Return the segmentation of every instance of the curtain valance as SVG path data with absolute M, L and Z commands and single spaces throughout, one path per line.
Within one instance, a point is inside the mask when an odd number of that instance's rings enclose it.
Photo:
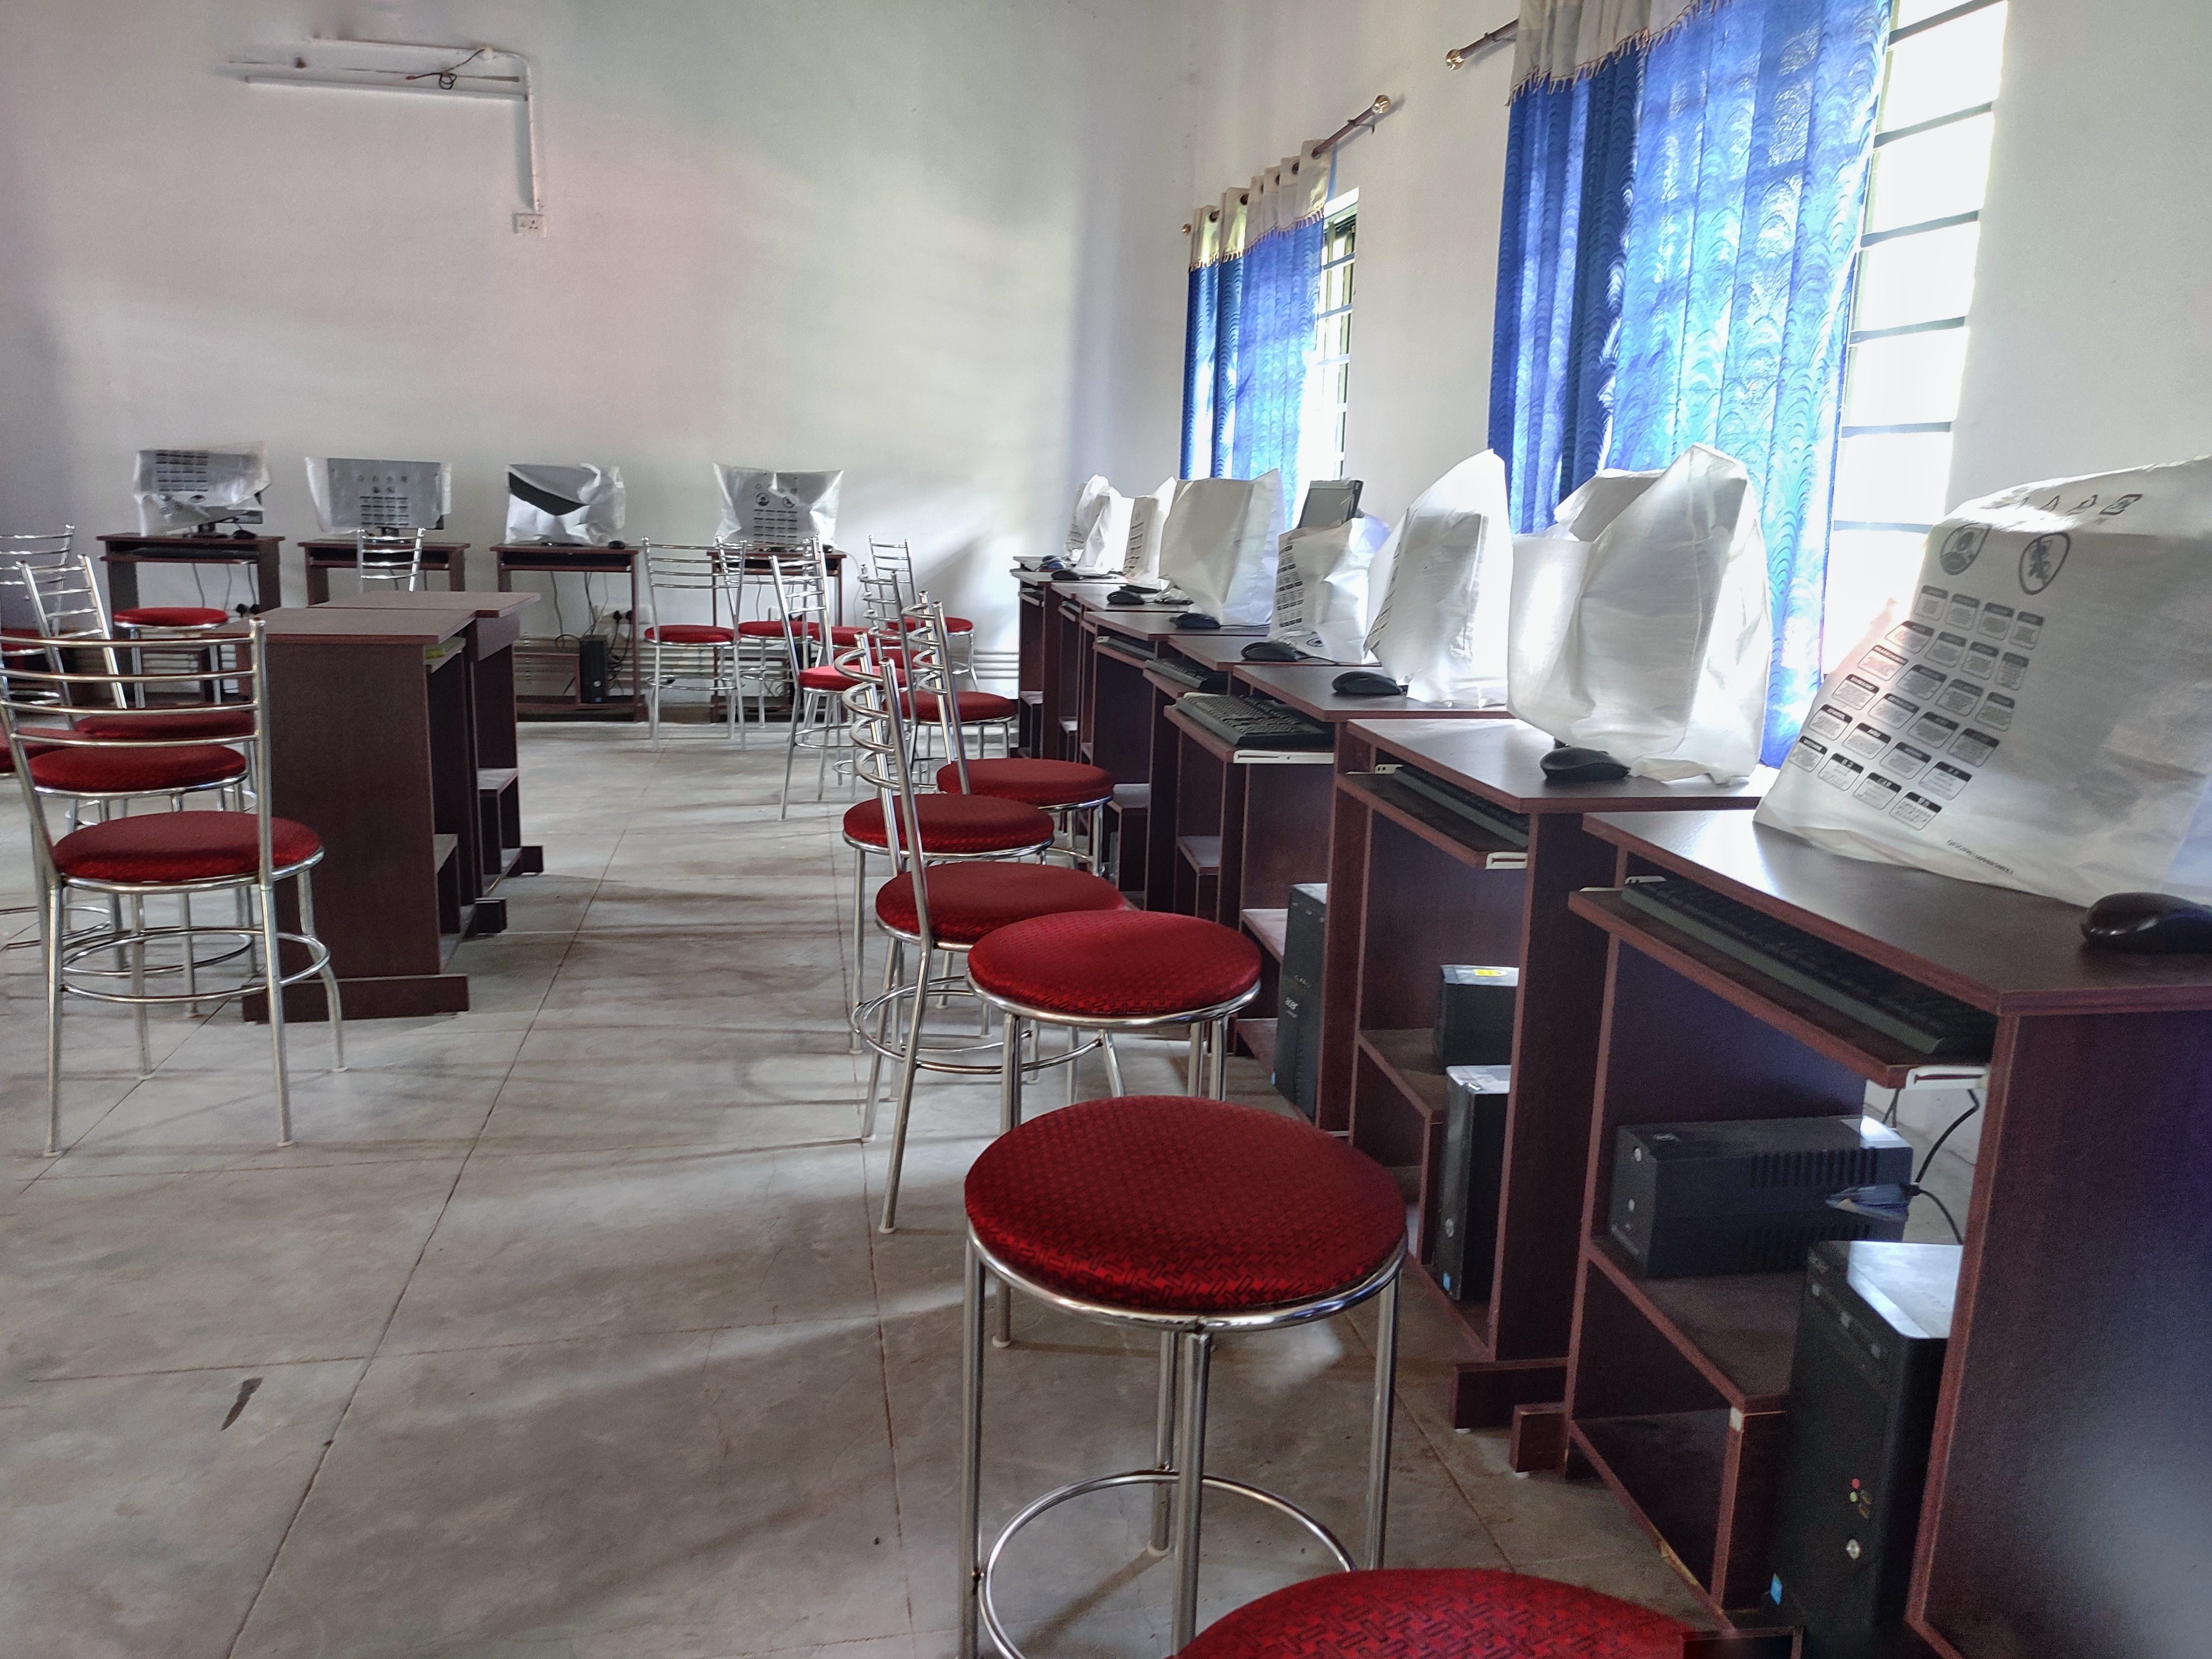
M 1512 83 L 1516 94 L 1534 82 L 1569 82 L 1584 76 L 1626 46 L 1644 41 L 1676 23 L 1698 0 L 1523 0 L 1516 38 L 1516 58 Z

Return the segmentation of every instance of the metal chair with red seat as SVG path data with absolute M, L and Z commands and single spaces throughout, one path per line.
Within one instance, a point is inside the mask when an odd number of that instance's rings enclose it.
M 935 775 L 939 791 L 1017 800 L 1051 813 L 1066 834 L 1070 857 L 1076 857 L 1078 822 L 1082 824 L 1082 860 L 1093 875 L 1099 872 L 1103 807 L 1111 800 L 1116 783 L 1111 772 L 1085 763 L 1013 757 L 968 759 L 963 721 L 953 716 L 956 701 L 962 707 L 979 694 L 962 691 L 954 698 L 939 698 L 939 722 L 950 760 Z M 916 609 L 940 659 L 950 661 L 950 646 L 941 605 L 927 600 Z
M 923 598 L 914 568 L 910 543 L 905 539 L 893 540 L 870 536 L 868 568 L 889 579 L 896 588 L 900 610 L 910 608 Z M 946 619 L 946 632 L 955 650 L 947 660 L 956 679 L 969 690 L 978 690 L 974 673 L 973 648 L 975 625 L 971 619 L 951 615 Z
M 1006 1659 L 1023 1659 L 994 1603 L 994 1580 L 1004 1553 L 1024 1528 L 1059 1504 L 1095 1492 L 1146 1486 L 1153 1490 L 1152 1547 L 1174 1551 L 1173 1648 L 1185 1650 L 1195 1633 L 1203 1501 L 1209 1492 L 1247 1497 L 1301 1524 L 1340 1570 L 1352 1570 L 1352 1553 L 1319 1520 L 1279 1493 L 1206 1471 L 1205 1437 L 1212 1349 L 1220 1337 L 1286 1329 L 1377 1301 L 1363 1564 L 1379 1567 L 1384 1549 L 1401 1273 L 1407 1251 L 1404 1200 L 1392 1176 L 1364 1154 L 1291 1115 L 1209 1098 L 1144 1095 L 1087 1101 L 1006 1130 L 979 1155 L 965 1179 L 960 1654 L 974 1659 L 984 1629 Z M 1015 1290 L 1062 1311 L 1160 1338 L 1153 1466 L 1073 1482 L 1029 1502 L 986 1546 L 980 1512 L 986 1288 L 996 1278 L 1002 1307 Z
M 737 737 L 738 688 L 734 628 L 726 558 L 720 544 L 676 544 L 644 541 L 639 544 L 645 573 L 648 622 L 642 636 L 652 654 L 648 670 L 648 739 L 658 743 L 663 689 L 688 679 L 704 687 L 711 702 L 718 695 L 726 699 L 727 737 Z M 665 614 L 667 596 L 705 594 L 708 619 L 704 623 L 673 620 Z
M 771 547 L 738 540 L 724 544 L 729 568 L 738 581 L 738 604 L 742 607 L 746 587 L 763 589 L 779 614 L 737 621 L 741 678 L 752 681 L 757 721 L 765 726 L 770 686 L 788 667 L 790 692 L 795 712 L 799 694 L 796 678 L 801 668 L 828 662 L 832 652 L 856 644 L 866 629 L 827 623 L 827 595 L 832 591 L 826 556 L 818 541 L 810 539 L 800 544 Z M 787 599 L 782 579 L 787 574 L 793 583 L 808 579 L 822 599 L 824 616 L 799 617 L 781 610 Z
M 873 1051 L 860 1139 L 872 1139 L 882 1065 L 886 1057 L 900 1061 L 897 1097 L 880 1231 L 894 1232 L 916 1076 L 921 1069 L 988 1078 L 1001 1067 L 962 1059 L 988 1042 L 931 1049 L 924 1042 L 929 1001 L 962 989 L 955 975 L 932 972 L 938 956 L 957 960 L 997 928 L 1036 917 L 1071 912 L 1121 910 L 1127 902 L 1113 884 L 1087 872 L 1056 865 L 929 854 L 927 830 L 916 836 L 908 827 L 926 823 L 927 802 L 941 799 L 916 791 L 896 658 L 878 656 L 877 678 L 845 693 L 860 776 L 876 787 L 891 830 L 886 848 L 895 872 L 874 894 L 875 921 L 890 939 L 881 994 L 854 1007 L 854 1029 Z M 1078 1042 L 1066 1054 L 1017 1064 L 1030 1071 L 1075 1063 L 1093 1045 Z M 909 946 L 915 955 L 910 983 L 902 971 Z M 1117 1093 L 1121 1083 L 1109 1046 L 1106 1055 Z M 919 675 L 932 665 L 918 655 L 914 672 Z
M 1180 1659 L 1678 1659 L 1698 1633 L 1673 1619 L 1613 1596 L 1553 1580 L 1507 1571 L 1448 1568 L 1366 1571 L 1304 1579 L 1226 1614 L 1181 1650 Z
M 198 678 L 198 674 L 14 665 L 0 690 L 0 718 L 28 811 L 40 902 L 48 1006 L 48 1156 L 58 1154 L 63 1006 L 72 996 L 134 1007 L 143 1071 L 150 1070 L 145 1023 L 149 1008 L 266 995 L 275 1066 L 280 1146 L 292 1144 L 283 988 L 318 977 L 326 996 L 337 1069 L 343 1070 L 342 1008 L 328 951 L 314 935 L 310 871 L 323 854 L 313 829 L 270 816 L 266 763 L 263 629 L 254 618 L 226 676 L 246 689 L 253 716 L 252 811 L 186 811 L 112 818 L 53 838 L 44 811 L 46 796 L 71 790 L 61 780 L 82 777 L 88 783 L 170 775 L 209 747 L 188 738 L 113 738 L 43 725 L 25 731 L 26 717 L 51 718 L 54 702 L 120 685 L 148 691 Z M 191 986 L 175 994 L 146 990 L 147 947 L 210 935 L 260 945 L 260 972 L 232 988 Z M 224 891 L 252 896 L 256 920 L 228 925 L 147 926 L 147 899 Z M 64 922 L 73 894 L 129 903 L 131 923 L 69 933 Z M 82 968 L 88 957 L 112 950 L 127 957 L 131 990 L 106 990 L 88 980 L 106 976 Z M 301 920 L 299 933 L 278 926 L 276 886 L 293 881 Z M 155 703 L 140 716 L 151 722 L 191 714 L 190 704 L 168 712 Z M 306 963 L 287 971 L 281 952 L 285 943 L 299 947 Z M 228 748 L 215 751 L 244 766 L 245 757 Z
M 780 818 L 787 816 L 790 781 L 795 759 L 802 749 L 817 752 L 817 804 L 825 794 L 831 752 L 846 735 L 843 696 L 857 681 L 841 664 L 850 649 L 866 641 L 866 630 L 832 629 L 828 619 L 828 580 L 824 563 L 777 560 L 770 561 L 770 576 L 789 660 L 792 692 L 786 764 L 780 800 Z M 848 644 L 825 646 L 824 641 L 836 634 L 848 635 Z

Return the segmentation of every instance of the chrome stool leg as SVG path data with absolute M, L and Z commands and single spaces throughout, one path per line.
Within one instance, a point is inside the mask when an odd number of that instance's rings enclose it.
M 324 986 L 333 1043 L 333 1071 L 343 1073 L 347 1069 L 344 1055 L 344 1027 L 340 987 L 326 953 L 319 975 Z M 302 869 L 295 878 L 302 933 L 312 939 L 319 938 L 315 927 L 310 872 Z
M 1204 1478 L 1204 1444 L 1212 1335 L 1202 1329 L 1186 1334 L 1182 1340 L 1183 1369 L 1175 1498 L 1174 1545 L 1176 1570 L 1172 1640 L 1175 1653 L 1188 1646 L 1196 1633 Z
M 1392 1453 L 1395 1379 L 1398 1334 L 1401 1278 L 1394 1277 L 1377 1297 L 1378 1322 L 1376 1340 L 1376 1366 L 1373 1387 L 1364 1565 L 1370 1570 L 1381 1568 L 1384 1554 L 1388 1486 Z
M 1179 1335 L 1171 1330 L 1160 1334 L 1156 1411 L 1155 1470 L 1164 1477 L 1173 1474 L 1175 1467 Z M 1148 1547 L 1156 1554 L 1165 1554 L 1172 1538 L 1173 1492 L 1165 1479 L 1153 1486 L 1152 1528 Z
M 66 888 L 57 879 L 46 895 L 45 952 L 47 997 L 47 1129 L 45 1155 L 49 1158 L 59 1156 L 63 999 L 63 948 L 66 912 Z
M 256 882 L 265 958 L 264 968 L 276 1087 L 280 1147 L 288 1147 L 294 1143 L 291 1125 L 280 939 L 273 884 Z
M 963 1395 L 960 1566 L 961 1594 L 960 1659 L 979 1659 L 978 1619 L 981 1589 L 981 1462 L 983 1407 L 984 1322 L 982 1307 L 986 1271 L 971 1243 L 963 1254 Z

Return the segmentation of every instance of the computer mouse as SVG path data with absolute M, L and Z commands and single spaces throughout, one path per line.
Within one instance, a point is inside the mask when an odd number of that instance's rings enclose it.
M 628 544 L 622 540 L 617 539 L 608 542 L 607 546 L 611 550 L 628 550 Z
M 1112 591 L 1106 597 L 1106 602 L 1109 606 L 1126 607 L 1135 607 L 1144 605 L 1149 602 L 1148 596 L 1139 591 L 1125 587 Z
M 1285 642 L 1267 640 L 1255 641 L 1243 648 L 1242 659 L 1250 662 L 1291 662 L 1301 659 L 1304 653 Z
M 2087 945 L 2094 948 L 2136 953 L 2156 954 L 2212 952 L 2212 908 L 2172 895 L 2148 891 L 2130 891 L 2104 896 L 2085 912 L 2079 925 Z
M 1050 580 L 1056 582 L 1061 581 L 1073 582 L 1085 580 L 1081 572 L 1072 568 L 1060 568 L 1051 571 Z
M 1174 626 L 1180 630 L 1218 630 L 1221 626 L 1219 621 L 1212 617 L 1194 611 L 1187 611 L 1174 617 Z
M 1332 682 L 1332 689 L 1337 695 L 1355 697 L 1403 696 L 1407 687 L 1386 674 L 1369 669 L 1355 669 L 1339 675 Z
M 1540 763 L 1547 783 L 1568 784 L 1619 780 L 1628 775 L 1628 768 L 1605 751 L 1593 748 L 1560 745 L 1544 755 Z

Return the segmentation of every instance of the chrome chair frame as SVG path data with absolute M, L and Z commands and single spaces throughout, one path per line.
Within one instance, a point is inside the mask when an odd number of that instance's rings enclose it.
M 901 610 L 919 603 L 923 595 L 915 574 L 910 541 L 904 538 L 894 539 L 870 536 L 868 542 L 868 567 L 886 574 L 897 589 Z M 962 641 L 964 648 L 957 653 L 948 653 L 945 661 L 953 677 L 967 690 L 980 690 L 974 673 L 972 632 L 947 636 Z
M 786 761 L 779 803 L 779 819 L 787 818 L 789 789 L 794 763 L 801 747 L 817 750 L 817 805 L 825 795 L 832 749 L 846 722 L 837 717 L 845 711 L 840 693 L 804 688 L 800 678 L 807 668 L 838 665 L 841 654 L 833 648 L 828 611 L 826 573 L 817 556 L 803 561 L 770 555 L 769 578 L 788 655 L 791 693 Z
M 258 835 L 258 867 L 249 874 L 132 884 L 64 875 L 58 869 L 41 790 L 33 782 L 21 716 L 50 712 L 52 703 L 24 700 L 11 685 L 0 689 L 0 719 L 28 812 L 40 901 L 48 1011 L 46 1157 L 58 1156 L 64 1002 L 70 995 L 133 1007 L 142 1073 L 151 1071 L 146 1016 L 152 1006 L 219 1002 L 259 994 L 268 1000 L 281 1147 L 292 1144 L 283 988 L 314 977 L 324 986 L 333 1038 L 335 1070 L 344 1068 L 342 1004 L 328 950 L 314 934 L 310 869 L 321 860 L 321 850 L 296 864 L 278 866 L 274 859 L 267 763 L 264 624 L 252 619 L 230 678 L 250 684 L 253 728 L 247 755 Z M 157 940 L 188 940 L 202 933 L 259 943 L 260 981 L 210 990 L 193 984 L 176 994 L 146 991 L 145 946 Z M 145 898 L 222 892 L 252 893 L 258 900 L 258 925 L 195 925 L 149 927 L 143 915 Z M 198 680 L 199 674 L 117 671 L 100 675 L 52 669 L 17 672 L 17 678 L 44 683 L 67 702 L 76 688 L 127 684 L 143 689 Z M 74 890 L 131 902 L 132 921 L 90 933 L 66 933 L 69 895 Z M 41 726 L 29 735 L 39 744 L 137 750 L 195 746 L 204 738 L 94 738 L 71 728 Z M 93 953 L 112 950 L 128 954 L 131 990 L 118 993 L 70 981 L 70 970 Z M 276 883 L 295 881 L 301 932 L 283 932 L 277 924 Z M 142 717 L 153 721 L 196 714 L 197 704 L 149 708 Z M 295 945 L 307 955 L 306 965 L 289 972 L 283 967 L 282 945 Z M 126 641 L 85 641 L 111 660 Z
M 648 617 L 644 638 L 652 653 L 648 692 L 648 741 L 659 743 L 661 692 L 664 685 L 688 677 L 702 682 L 711 699 L 720 694 L 725 700 L 728 738 L 737 737 L 738 686 L 736 625 L 726 552 L 722 544 L 684 544 L 643 541 L 639 544 Z M 732 636 L 728 641 L 692 642 L 664 641 L 659 637 L 664 627 L 686 625 L 662 617 L 662 592 L 707 592 L 711 627 L 726 627 Z M 696 667 L 702 653 L 706 657 L 703 674 Z M 671 668 L 665 659 L 673 653 L 678 664 Z
M 1024 1528 L 1055 1506 L 1094 1492 L 1139 1485 L 1154 1488 L 1151 1548 L 1175 1553 L 1173 1647 L 1179 1653 L 1196 1635 L 1203 1496 L 1207 1488 L 1249 1498 L 1299 1522 L 1342 1570 L 1355 1570 L 1352 1554 L 1324 1523 L 1290 1500 L 1266 1489 L 1205 1472 L 1204 1443 L 1213 1343 L 1220 1336 L 1280 1330 L 1340 1314 L 1379 1297 L 1364 1548 L 1359 1565 L 1379 1567 L 1384 1554 L 1401 1284 L 1406 1253 L 1402 1244 L 1371 1274 L 1351 1288 L 1308 1302 L 1244 1312 L 1188 1314 L 1139 1311 L 1085 1301 L 1044 1287 L 997 1259 L 977 1238 L 971 1224 L 966 1230 L 963 1288 L 963 1449 L 961 1506 L 962 1659 L 978 1659 L 980 1631 L 987 1631 L 1004 1659 L 1025 1659 L 996 1607 L 993 1583 L 1005 1550 Z M 981 1534 L 981 1488 L 986 1291 L 991 1277 L 998 1279 L 1002 1310 L 1015 1290 L 1061 1310 L 1117 1328 L 1156 1332 L 1160 1341 L 1153 1467 L 1069 1483 L 1048 1492 L 1017 1512 L 986 1548 Z
M 404 592 L 422 591 L 423 549 L 427 531 L 421 527 L 410 529 L 390 527 L 377 530 L 362 529 L 354 532 L 356 580 L 365 590 L 371 583 L 404 584 Z M 405 557 L 372 556 L 404 554 Z

